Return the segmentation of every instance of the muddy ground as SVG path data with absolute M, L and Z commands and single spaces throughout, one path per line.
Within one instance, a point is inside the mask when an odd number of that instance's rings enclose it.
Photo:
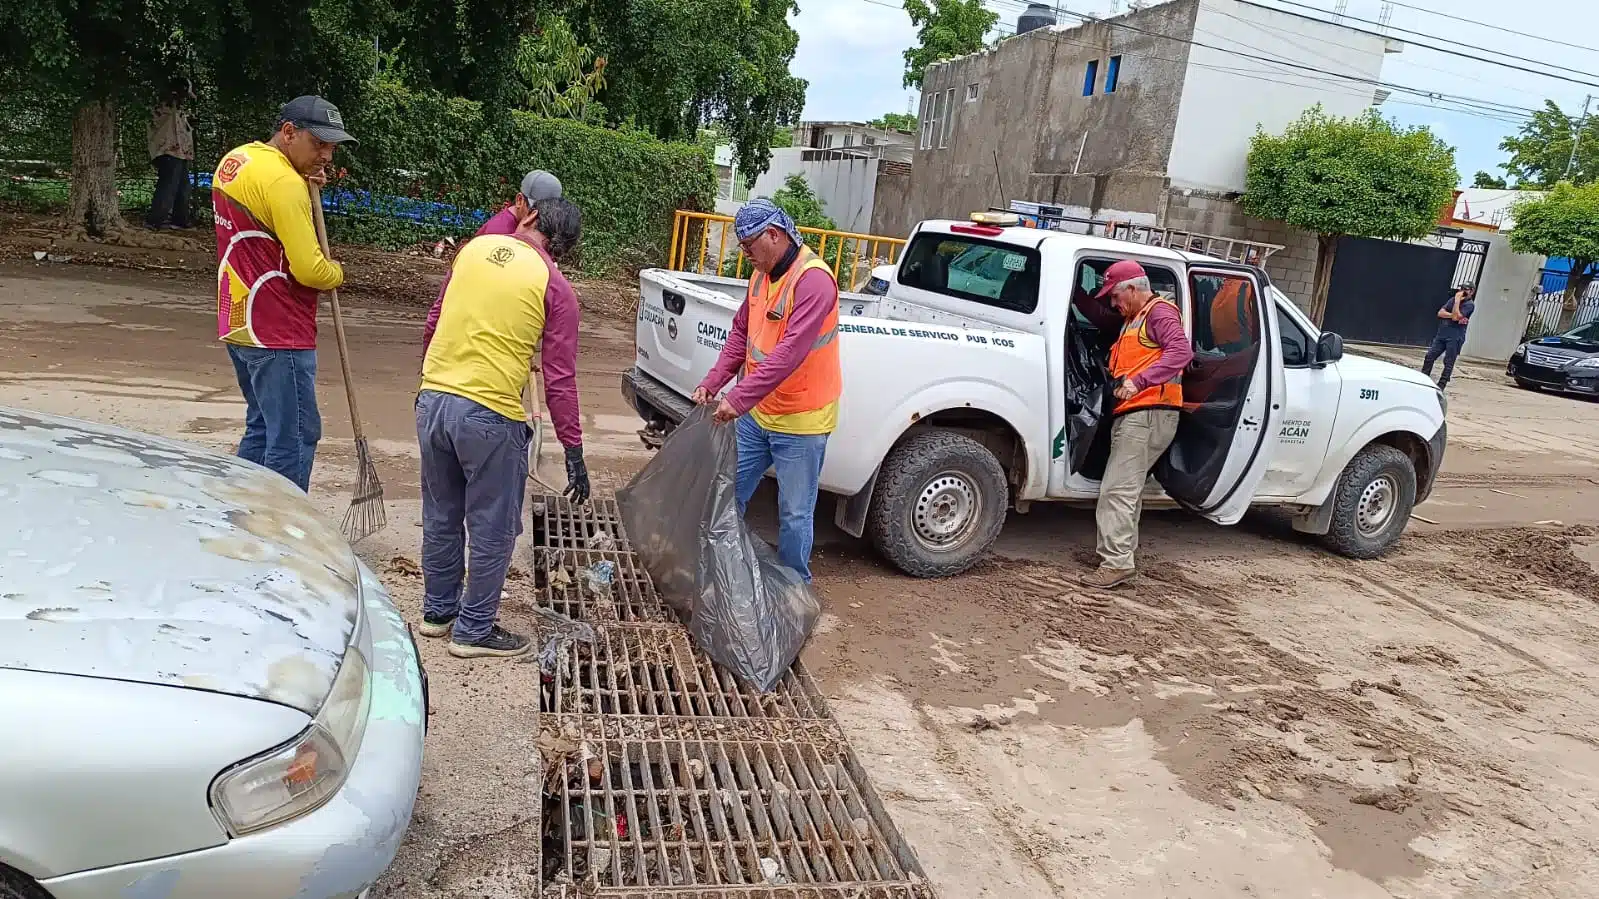
M 1599 579 L 1591 565 L 1599 551 L 1599 406 L 1515 389 L 1491 366 L 1463 365 L 1452 394 L 1449 454 L 1441 484 L 1394 555 L 1362 564 L 1329 556 L 1270 514 L 1224 530 L 1174 513 L 1150 514 L 1143 535 L 1145 579 L 1115 596 L 1076 589 L 1093 541 L 1089 513 L 1041 507 L 1012 520 L 993 559 L 962 578 L 924 583 L 896 575 L 853 540 L 824 529 L 818 540 L 817 585 L 827 616 L 805 653 L 889 810 L 945 899 L 1130 896 L 1591 896 L 1599 865 Z M 228 449 L 240 430 L 243 408 L 216 333 L 204 253 L 118 258 L 121 268 L 30 261 L 28 233 L 0 241 L 0 403 L 102 420 Z M 417 897 L 528 896 L 536 879 L 529 815 L 539 797 L 531 776 L 537 666 L 452 660 L 431 640 L 423 646 L 435 698 L 422 795 L 404 849 L 377 895 Z M 421 317 L 440 268 L 417 256 L 374 267 L 346 293 L 363 408 L 389 499 L 389 529 L 360 546 L 411 619 L 419 617 L 417 474 L 410 400 L 416 384 Z M 626 283 L 580 283 L 586 307 L 580 375 L 589 457 L 601 491 L 615 489 L 647 460 L 616 386 L 633 353 Z M 352 445 L 331 345 L 320 376 L 326 432 L 312 494 L 328 512 L 341 511 L 350 490 Z M 512 628 L 530 623 L 530 593 L 513 580 L 504 616 Z M 756 502 L 769 527 L 770 495 Z

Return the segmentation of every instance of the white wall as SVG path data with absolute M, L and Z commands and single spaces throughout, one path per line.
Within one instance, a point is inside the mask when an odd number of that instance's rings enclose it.
M 1275 135 L 1318 101 L 1329 114 L 1345 117 L 1355 116 L 1372 104 L 1374 86 L 1246 58 L 1238 54 L 1274 59 L 1367 79 L 1380 78 L 1386 48 L 1401 48 L 1397 41 L 1237 0 L 1204 0 L 1198 11 L 1180 103 L 1168 173 L 1174 186 L 1219 191 L 1243 191 L 1245 184 L 1246 157 L 1257 126 Z
M 1475 312 L 1468 327 L 1467 336 L 1462 352 L 1464 356 L 1500 362 L 1506 361 L 1521 342 L 1528 316 L 1531 293 L 1545 260 L 1540 256 L 1517 254 L 1510 249 L 1508 235 L 1503 233 L 1472 233 L 1472 238 L 1487 240 L 1489 247 L 1477 293 Z
M 877 175 L 879 160 L 872 158 L 851 158 L 805 161 L 801 157 L 806 148 L 779 148 L 772 152 L 770 168 L 758 178 L 750 193 L 750 198 L 769 197 L 781 188 L 789 174 L 803 173 L 828 216 L 835 220 L 840 230 L 861 233 L 869 232 L 874 207 Z

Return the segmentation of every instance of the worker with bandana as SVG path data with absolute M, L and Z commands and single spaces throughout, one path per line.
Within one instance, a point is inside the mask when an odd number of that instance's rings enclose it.
M 838 286 L 831 269 L 804 244 L 790 216 L 767 198 L 746 203 L 732 224 L 741 249 L 754 265 L 745 301 L 741 304 L 715 366 L 693 393 L 696 404 L 717 403 L 713 418 L 722 425 L 736 420 L 738 461 L 736 493 L 742 513 L 768 467 L 776 473 L 779 511 L 778 554 L 781 561 L 811 582 L 809 559 L 814 539 L 814 515 L 827 439 L 836 427 L 842 384 L 838 345 Z M 743 379 L 719 401 L 716 396 L 742 367 Z

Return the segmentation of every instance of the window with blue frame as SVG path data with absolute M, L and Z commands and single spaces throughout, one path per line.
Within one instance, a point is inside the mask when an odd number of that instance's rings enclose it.
M 1097 82 L 1098 72 L 1098 60 L 1090 60 L 1087 64 L 1083 88 L 1083 96 L 1091 96 L 1094 94 Z
M 1109 58 L 1106 70 L 1104 92 L 1108 94 L 1116 91 L 1118 85 L 1122 56 L 1117 55 Z

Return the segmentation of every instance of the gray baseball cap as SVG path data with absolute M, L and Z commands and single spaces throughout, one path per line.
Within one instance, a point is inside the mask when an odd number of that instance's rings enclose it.
M 295 98 L 281 108 L 279 122 L 288 122 L 308 131 L 321 140 L 337 144 L 358 144 L 357 140 L 345 130 L 342 115 L 334 105 L 320 97 L 307 95 Z
M 558 178 L 548 171 L 540 170 L 535 170 L 527 173 L 521 182 L 520 192 L 530 204 L 541 200 L 558 198 L 562 197 L 562 185 Z

